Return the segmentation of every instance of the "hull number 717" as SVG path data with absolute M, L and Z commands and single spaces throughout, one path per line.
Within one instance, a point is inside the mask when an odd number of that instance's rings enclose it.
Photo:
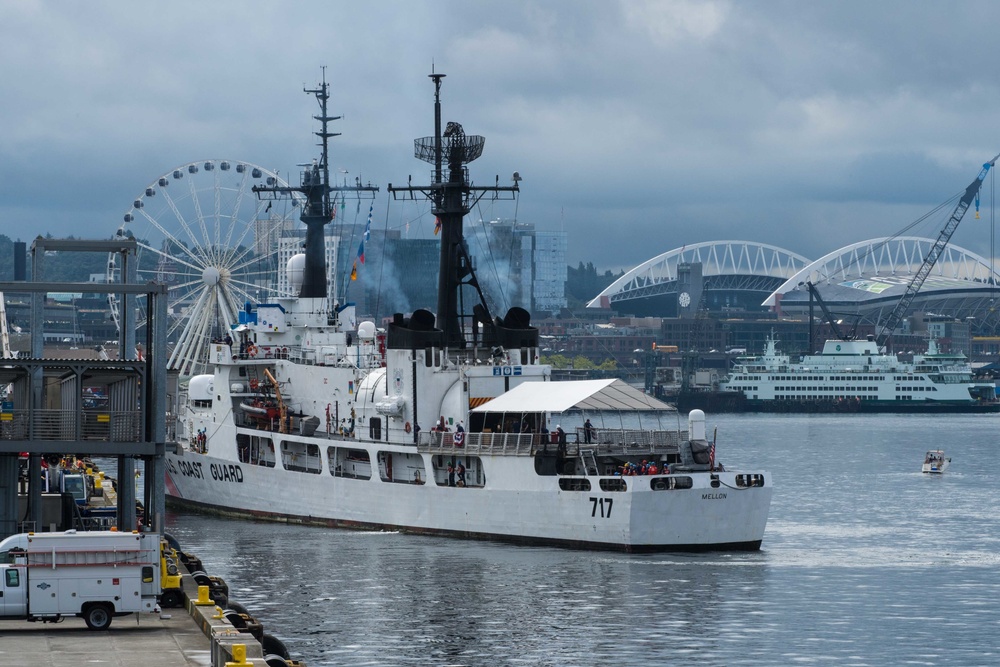
M 598 517 L 598 511 L 601 518 L 610 518 L 612 510 L 613 502 L 613 498 L 603 498 L 591 497 L 590 500 L 592 503 L 592 517 Z

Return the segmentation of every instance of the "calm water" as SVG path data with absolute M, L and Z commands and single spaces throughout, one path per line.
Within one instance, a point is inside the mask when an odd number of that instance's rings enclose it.
M 776 489 L 762 551 L 752 554 L 628 555 L 531 548 L 384 533 L 374 534 L 173 514 L 168 519 L 168 531 L 230 585 L 232 598 L 242 603 L 308 665 L 826 665 L 1000 665 L 1000 477 L 999 416 L 721 415 L 708 418 L 709 428 L 718 426 L 719 459 L 731 469 L 750 463 L 773 471 Z M 918 472 L 926 449 L 943 448 L 954 461 L 946 475 L 932 477 Z

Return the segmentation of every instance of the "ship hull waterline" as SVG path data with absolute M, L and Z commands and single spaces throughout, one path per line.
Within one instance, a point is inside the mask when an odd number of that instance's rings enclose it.
M 238 463 L 186 451 L 183 455 L 167 454 L 167 505 L 223 516 L 357 530 L 387 531 L 526 545 L 637 553 L 660 552 L 757 551 L 761 548 L 771 496 L 770 477 L 764 487 L 737 489 L 732 479 L 721 486 L 665 491 L 588 492 L 511 489 L 501 490 L 411 485 L 380 481 L 377 476 L 367 480 L 333 478 Z M 651 477 L 629 477 L 629 488 L 650 487 Z M 656 543 L 643 539 L 644 526 L 658 526 Z M 668 540 L 663 539 L 663 522 L 677 527 Z M 251 490 L 276 489 L 274 496 L 258 497 Z M 551 516 L 549 521 L 539 521 L 538 512 L 544 505 Z M 555 493 L 558 502 L 540 503 Z M 715 477 L 732 477 L 733 473 L 714 473 Z M 547 525 L 552 529 L 542 533 L 538 527 Z M 596 489 L 600 478 L 591 478 Z M 692 477 L 710 477 L 703 472 Z

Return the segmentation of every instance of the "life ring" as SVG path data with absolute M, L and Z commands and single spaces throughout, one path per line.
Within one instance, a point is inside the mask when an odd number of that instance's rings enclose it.
M 254 378 L 249 381 L 249 385 L 251 390 L 255 391 L 259 388 L 259 384 L 258 380 Z
M 251 344 L 247 346 L 247 355 L 252 357 L 256 356 L 257 352 L 258 351 L 256 346 L 252 344 Z
M 412 429 L 410 424 L 411 423 L 407 422 L 404 425 L 404 429 L 406 433 L 410 433 Z

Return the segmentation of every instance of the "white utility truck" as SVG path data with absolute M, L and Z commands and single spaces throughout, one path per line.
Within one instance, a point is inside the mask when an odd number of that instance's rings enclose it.
M 72 530 L 63 532 L 17 534 L 0 541 L 0 619 L 25 619 L 31 621 L 57 622 L 66 616 L 81 616 L 91 630 L 104 630 L 109 627 L 114 616 L 138 612 L 155 612 L 161 590 L 161 537 L 155 533 L 104 531 L 79 532 Z

